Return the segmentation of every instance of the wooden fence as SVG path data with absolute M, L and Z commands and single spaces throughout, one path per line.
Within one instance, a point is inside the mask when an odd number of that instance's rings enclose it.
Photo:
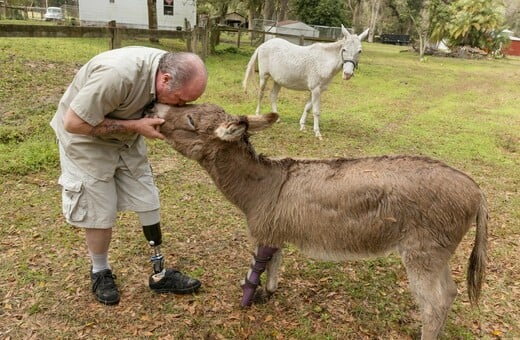
M 111 21 L 104 27 L 78 26 L 52 25 L 24 25 L 0 24 L 0 37 L 47 37 L 108 38 L 109 48 L 120 48 L 122 39 L 139 38 L 165 38 L 178 39 L 186 41 L 186 47 L 188 51 L 197 53 L 204 59 L 208 54 L 215 52 L 215 46 L 219 44 L 221 32 L 235 33 L 236 37 L 236 45 L 238 49 L 241 46 L 243 37 L 247 34 L 254 38 L 249 40 L 251 44 L 257 45 L 263 42 L 266 34 L 279 37 L 289 37 L 294 38 L 294 35 L 219 26 L 197 27 L 183 31 L 171 30 L 155 30 L 131 28 L 117 27 L 115 21 Z M 302 36 L 298 37 L 300 45 L 304 45 L 306 41 L 317 42 L 325 42 L 332 41 L 316 38 Z

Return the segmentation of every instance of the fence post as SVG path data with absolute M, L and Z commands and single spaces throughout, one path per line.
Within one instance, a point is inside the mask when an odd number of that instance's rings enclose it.
M 113 21 L 109 21 L 108 25 L 109 35 L 110 33 L 109 45 L 109 49 L 116 49 L 121 47 L 121 40 L 120 35 L 116 26 L 116 20 L 111 20 Z
M 299 40 L 299 44 L 300 46 L 304 46 L 305 42 L 304 35 L 300 35 Z
M 240 27 L 238 27 L 237 36 L 237 48 L 240 49 L 241 35 L 241 31 Z

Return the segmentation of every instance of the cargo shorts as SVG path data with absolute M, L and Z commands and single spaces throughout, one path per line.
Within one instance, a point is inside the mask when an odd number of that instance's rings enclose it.
M 66 221 L 72 225 L 79 227 L 105 229 L 113 227 L 116 221 L 118 211 L 133 211 L 138 213 L 144 226 L 159 222 L 159 211 L 160 205 L 158 189 L 155 184 L 151 167 L 136 179 L 121 158 L 113 177 L 107 180 L 101 180 L 93 177 L 77 166 L 65 153 L 60 144 L 60 161 L 62 173 L 58 182 L 62 187 L 62 203 L 63 213 Z M 143 222 L 143 217 L 147 222 Z

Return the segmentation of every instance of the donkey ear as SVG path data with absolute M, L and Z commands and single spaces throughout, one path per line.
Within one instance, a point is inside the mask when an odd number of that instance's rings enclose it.
M 343 24 L 341 24 L 341 26 L 342 34 L 346 37 L 350 36 L 350 35 L 349 31 L 345 28 Z
M 220 126 L 215 129 L 215 135 L 222 140 L 227 141 L 236 141 L 240 139 L 245 132 L 247 128 L 246 122 L 242 121 L 235 121 L 231 122 L 221 123 Z
M 364 32 L 359 35 L 358 36 L 360 41 L 364 39 L 368 36 L 369 30 L 369 28 L 367 28 Z
M 249 126 L 248 130 L 252 132 L 260 131 L 271 126 L 272 124 L 278 120 L 279 116 L 277 113 L 272 112 L 272 113 L 267 114 L 263 115 L 251 115 L 247 116 L 247 119 Z

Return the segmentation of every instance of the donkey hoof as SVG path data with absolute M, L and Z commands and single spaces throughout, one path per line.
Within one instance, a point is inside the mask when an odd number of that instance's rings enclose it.
M 268 302 L 272 294 L 268 293 L 265 289 L 260 289 L 260 288 L 256 290 L 254 295 L 253 298 L 253 303 L 258 304 L 264 304 Z
M 272 294 L 264 290 L 264 289 L 259 288 L 254 291 L 250 291 L 244 292 L 244 294 L 241 301 L 240 307 L 244 309 L 249 307 L 253 304 L 264 304 L 268 302 Z

